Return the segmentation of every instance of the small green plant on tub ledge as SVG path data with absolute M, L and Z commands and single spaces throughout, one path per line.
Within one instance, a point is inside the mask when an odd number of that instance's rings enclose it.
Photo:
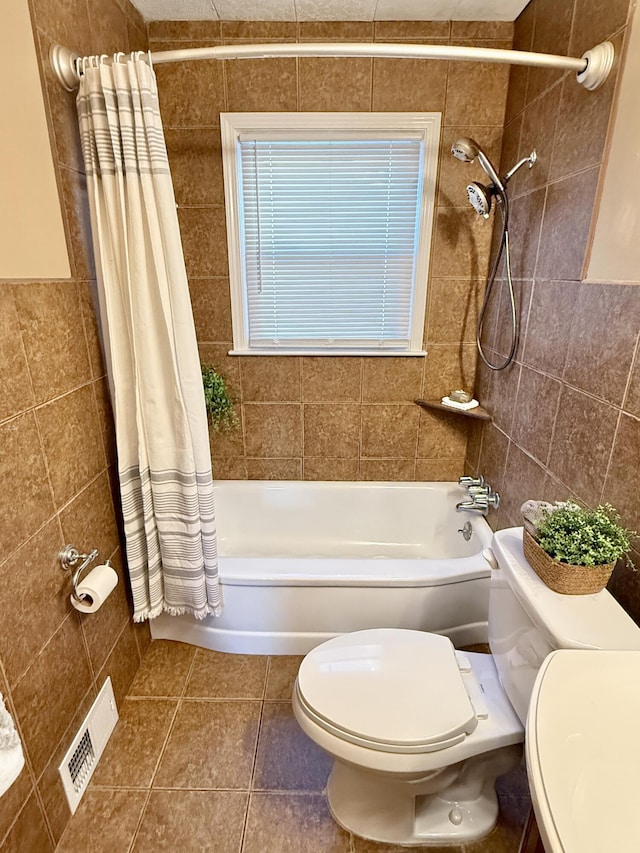
M 229 392 L 224 377 L 219 374 L 213 366 L 207 365 L 202 365 L 202 376 L 206 408 L 212 428 L 216 433 L 227 432 L 239 426 L 239 419 L 233 407 L 234 402 Z
M 525 525 L 523 541 L 525 555 L 532 567 L 550 588 L 565 594 L 587 594 L 596 592 L 605 587 L 619 558 L 624 558 L 630 568 L 635 569 L 629 555 L 630 548 L 636 533 L 622 526 L 618 512 L 608 502 L 593 509 L 583 507 L 572 501 L 558 502 L 554 505 L 530 501 L 523 505 L 522 512 Z

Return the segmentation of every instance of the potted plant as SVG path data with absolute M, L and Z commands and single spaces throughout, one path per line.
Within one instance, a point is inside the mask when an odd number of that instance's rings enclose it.
M 549 504 L 539 504 L 534 508 L 525 504 L 522 511 L 525 522 L 523 537 L 524 553 L 531 566 L 547 585 L 556 592 L 567 594 L 588 594 L 597 592 L 605 587 L 619 558 L 624 557 L 628 565 L 635 569 L 628 555 L 635 533 L 621 525 L 619 513 L 607 502 L 593 509 L 583 507 L 572 501 Z
M 206 408 L 212 428 L 216 433 L 226 432 L 239 426 L 239 419 L 233 407 L 234 401 L 228 390 L 226 380 L 212 365 L 202 365 L 202 376 Z

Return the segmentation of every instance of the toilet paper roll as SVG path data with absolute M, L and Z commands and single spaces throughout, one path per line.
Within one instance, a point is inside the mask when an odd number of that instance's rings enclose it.
M 94 613 L 99 609 L 118 583 L 118 575 L 111 566 L 103 564 L 93 568 L 85 578 L 76 587 L 77 596 L 84 600 L 78 601 L 72 595 L 70 599 L 74 608 L 83 613 Z

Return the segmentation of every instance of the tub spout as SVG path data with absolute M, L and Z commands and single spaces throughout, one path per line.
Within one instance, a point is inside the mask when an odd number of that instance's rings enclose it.
M 480 499 L 467 499 L 456 504 L 456 512 L 474 512 L 486 515 L 488 511 L 488 504 L 484 501 Z
M 491 491 L 489 486 L 486 493 L 472 493 L 471 497 L 456 504 L 456 512 L 473 512 L 481 514 L 487 516 L 490 507 L 497 509 L 500 503 L 500 498 L 498 493 Z

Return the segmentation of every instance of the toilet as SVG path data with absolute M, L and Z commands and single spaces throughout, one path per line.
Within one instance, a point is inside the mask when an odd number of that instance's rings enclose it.
M 347 830 L 370 840 L 408 846 L 462 844 L 481 838 L 494 828 L 499 812 L 494 780 L 520 764 L 527 710 L 537 672 L 548 654 L 556 649 L 607 650 L 640 650 L 640 629 L 605 589 L 594 595 L 560 595 L 547 588 L 530 567 L 523 554 L 521 527 L 494 533 L 491 549 L 495 558 L 490 584 L 489 643 L 492 655 L 456 651 L 447 636 L 394 628 L 366 630 L 338 636 L 316 647 L 302 661 L 293 692 L 293 711 L 302 730 L 335 760 L 327 785 L 328 804 L 335 821 Z

